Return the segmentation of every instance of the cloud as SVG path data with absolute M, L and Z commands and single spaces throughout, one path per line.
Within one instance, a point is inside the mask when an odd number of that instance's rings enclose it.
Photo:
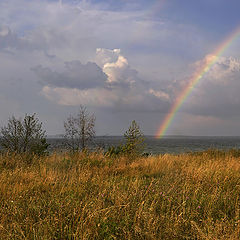
M 18 38 L 18 36 L 10 30 L 10 28 L 6 26 L 0 26 L 0 50 L 6 49 L 5 50 L 13 48 L 15 49 L 19 49 L 24 46 L 24 41 L 22 39 Z
M 116 49 L 110 50 L 112 49 L 97 48 L 96 51 L 96 55 L 95 60 L 98 65 L 102 67 L 104 67 L 105 64 L 113 63 L 116 62 L 119 57 L 121 51 L 120 49 Z
M 46 84 L 55 87 L 60 87 L 71 88 L 84 89 L 93 88 L 97 87 L 104 86 L 104 84 L 107 80 L 107 76 L 97 64 L 92 62 L 88 62 L 87 64 L 83 64 L 79 61 L 73 61 L 69 62 L 65 62 L 65 71 L 60 73 L 54 71 L 47 67 L 42 67 L 41 65 L 31 68 L 40 78 L 42 84 Z
M 189 24 L 178 23 L 167 18 L 161 18 L 155 19 L 150 16 L 147 8 L 130 8 L 112 9 L 100 0 L 97 5 L 91 1 L 65 1 L 11 0 L 1 0 L 0 5 L 0 59 L 1 63 L 0 96 L 7 110 L 17 108 L 18 113 L 31 112 L 36 111 L 50 118 L 54 117 L 51 124 L 55 128 L 55 120 L 68 113 L 70 106 L 77 106 L 81 103 L 92 107 L 103 115 L 110 116 L 105 109 L 117 112 L 128 112 L 121 115 L 127 116 L 137 112 L 133 117 L 142 112 L 152 120 L 154 114 L 158 122 L 167 113 L 178 95 L 188 82 L 189 70 L 192 66 L 193 71 L 212 57 L 207 56 L 188 68 L 186 66 L 212 47 L 200 30 Z M 231 58 L 221 58 L 198 84 L 180 110 L 194 116 L 204 116 L 204 119 L 213 119 L 224 116 L 238 114 L 240 103 L 238 94 L 239 84 L 239 60 Z M 60 114 L 54 115 L 57 108 Z
M 148 45 L 151 46 L 150 42 L 156 41 L 158 23 L 146 18 L 144 10 L 113 11 L 107 8 L 101 8 L 100 3 L 96 5 L 86 1 L 71 2 L 63 1 L 61 5 L 55 1 L 2 0 L 0 4 L 0 17 L 2 26 L 0 30 L 0 59 L 2 63 L 0 68 L 2 77 L 0 81 L 1 90 L 0 94 L 11 96 L 12 101 L 19 104 L 19 111 L 36 111 L 35 102 L 38 106 L 37 111 L 43 109 L 51 115 L 54 109 L 66 106 L 77 106 L 81 103 L 98 108 L 107 108 L 114 111 L 159 111 L 166 111 L 169 101 L 148 90 L 152 88 L 156 91 L 164 91 L 158 86 L 150 86 L 146 77 L 142 78 L 134 62 L 134 57 L 129 62 L 129 57 L 133 56 L 128 46 L 135 46 L 140 49 L 136 51 L 138 59 L 141 54 L 139 50 Z M 22 84 L 24 91 L 20 92 L 12 85 Z M 142 62 L 144 62 L 145 51 L 142 55 Z
M 240 60 L 235 58 L 229 57 L 220 57 L 207 73 L 204 76 L 195 87 L 192 92 L 190 96 L 183 107 L 185 111 L 198 115 L 212 116 L 224 118 L 230 118 L 228 117 L 239 115 L 240 109 L 240 97 L 239 93 L 240 85 Z M 199 68 L 212 60 L 215 56 L 207 55 L 202 60 L 198 61 L 194 64 L 195 68 Z
M 135 111 L 153 111 L 166 109 L 169 104 L 169 96 L 165 91 L 149 89 L 149 84 L 141 80 L 138 76 L 137 70 L 131 68 L 126 58 L 121 53 L 120 49 L 116 49 L 112 50 L 108 49 L 96 49 L 96 60 L 102 68 L 101 70 L 94 62 L 90 65 L 93 69 L 87 67 L 89 63 L 85 65 L 75 61 L 76 62 L 66 63 L 67 71 L 61 74 L 40 66 L 34 68 L 34 72 L 38 74 L 42 79 L 46 79 L 42 83 L 46 84 L 42 90 L 42 94 L 48 99 L 62 105 L 69 105 L 73 106 L 81 104 L 89 105 L 91 106 L 108 108 L 116 110 Z M 97 67 L 97 71 L 101 76 L 104 75 L 104 78 L 100 79 L 95 72 Z
M 214 59 L 218 58 L 216 62 L 214 64 L 210 69 L 205 78 L 212 82 L 216 82 L 219 84 L 226 84 L 229 78 L 230 77 L 234 77 L 240 70 L 240 62 L 238 59 L 231 57 L 217 57 L 214 55 L 209 54 L 211 55 L 207 55 L 201 60 L 196 62 L 194 65 L 197 68 L 202 68 L 202 66 L 210 64 Z
M 167 100 L 171 99 L 170 98 L 170 97 L 166 92 L 162 91 L 161 90 L 157 91 L 151 88 L 150 90 L 149 88 L 149 93 L 160 99 L 164 99 L 165 98 Z
M 44 86 L 42 90 L 42 95 L 43 95 L 48 99 L 61 105 L 70 106 L 78 106 L 81 104 L 88 106 L 95 107 L 112 107 L 114 102 L 116 102 L 118 97 L 112 92 L 103 88 L 95 88 L 84 90 L 64 88 Z
M 121 53 L 120 49 L 108 50 L 110 49 L 99 49 L 99 47 L 96 51 L 96 59 L 100 60 L 102 64 L 102 68 L 104 73 L 106 73 L 108 77 L 108 81 L 107 81 L 110 86 L 115 86 L 120 85 L 123 87 L 130 87 L 135 83 L 138 78 L 138 72 L 130 67 L 128 61 Z

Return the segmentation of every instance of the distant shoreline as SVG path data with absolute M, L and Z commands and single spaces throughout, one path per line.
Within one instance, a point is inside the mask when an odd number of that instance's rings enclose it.
M 145 142 L 144 140 L 145 147 L 144 152 L 156 155 L 159 154 L 177 154 L 189 152 L 201 152 L 210 149 L 226 150 L 233 149 L 240 149 L 240 136 L 187 136 L 173 135 L 171 136 L 165 136 L 164 138 L 158 139 L 153 136 L 145 136 Z M 124 136 L 97 136 L 92 143 L 88 144 L 90 149 L 95 149 L 102 148 L 105 152 L 109 147 L 121 145 L 124 141 Z M 64 144 L 64 138 L 60 137 L 51 137 L 46 140 L 51 144 L 50 147 L 52 149 L 65 149 Z
M 231 135 L 198 135 L 167 135 L 162 137 L 163 138 L 240 138 L 240 136 L 236 135 L 231 136 Z M 97 135 L 96 138 L 115 138 L 121 138 L 124 136 L 122 135 Z M 48 135 L 47 138 L 60 138 L 58 139 L 64 138 L 64 136 L 60 134 L 58 135 Z M 155 138 L 157 139 L 155 135 L 144 135 L 145 137 L 150 138 Z

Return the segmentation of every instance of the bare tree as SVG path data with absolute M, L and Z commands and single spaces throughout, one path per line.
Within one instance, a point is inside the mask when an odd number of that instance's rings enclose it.
M 8 120 L 8 124 L 1 128 L 1 136 L 0 143 L 3 148 L 9 151 L 13 152 L 22 153 L 26 152 L 30 153 L 43 154 L 47 149 L 49 145 L 47 144 L 45 131 L 42 130 L 42 124 L 36 116 L 35 114 L 31 115 L 26 114 L 23 120 L 21 118 L 17 119 L 13 116 Z
M 82 105 L 80 105 L 79 111 L 77 115 L 75 116 L 70 115 L 64 123 L 65 133 L 64 137 L 66 141 L 67 147 L 73 151 L 75 151 L 84 150 L 86 147 L 88 142 L 89 142 L 94 138 L 95 134 L 95 129 L 94 131 L 95 123 L 95 119 L 96 119 L 94 115 L 90 115 L 88 111 L 87 112 L 87 108 Z

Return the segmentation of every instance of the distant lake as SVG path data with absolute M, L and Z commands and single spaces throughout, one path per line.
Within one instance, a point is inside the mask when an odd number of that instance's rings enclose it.
M 227 137 L 225 136 L 221 137 L 217 137 L 181 136 L 168 136 L 161 139 L 157 139 L 152 136 L 146 136 L 145 139 L 145 151 L 153 154 L 174 153 L 194 152 L 199 151 L 203 151 L 209 149 L 220 149 L 224 150 L 234 148 L 240 149 L 240 137 Z M 110 146 L 115 146 L 124 142 L 124 138 L 120 136 L 97 136 L 94 141 L 89 147 L 94 148 L 100 147 L 106 150 Z M 48 143 L 51 143 L 50 150 L 64 149 L 64 140 L 61 138 L 48 138 Z

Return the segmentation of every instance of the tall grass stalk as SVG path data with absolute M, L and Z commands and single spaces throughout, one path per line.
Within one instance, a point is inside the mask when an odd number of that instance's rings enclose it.
M 208 151 L 200 154 L 163 155 L 140 158 L 129 161 L 127 157 L 111 158 L 99 153 L 54 154 L 42 157 L 12 154 L 0 155 L 0 239 L 210 239 L 239 239 L 240 233 L 240 160 L 238 151 L 231 151 L 227 153 L 216 151 Z

